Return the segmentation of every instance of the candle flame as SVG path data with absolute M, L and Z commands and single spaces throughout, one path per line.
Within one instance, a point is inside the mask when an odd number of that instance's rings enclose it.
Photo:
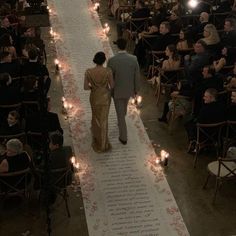
M 75 157 L 73 155 L 71 158 L 71 162 L 74 166 L 75 162 Z

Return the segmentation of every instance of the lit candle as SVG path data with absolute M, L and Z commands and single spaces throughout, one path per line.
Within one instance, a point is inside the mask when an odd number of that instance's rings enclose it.
M 71 162 L 74 166 L 75 162 L 75 157 L 73 155 L 71 158 Z
M 59 70 L 59 60 L 57 59 L 54 60 L 55 65 L 56 69 L 55 67 L 57 73 Z
M 62 97 L 61 100 L 64 104 L 65 101 L 65 97 Z
M 68 107 L 68 103 L 66 102 L 64 102 L 64 108 L 67 109 Z
M 108 27 L 108 23 L 105 23 L 104 26 L 106 29 Z
M 160 162 L 160 158 L 158 156 L 155 161 L 156 164 L 159 164 Z
M 161 161 L 163 162 L 165 158 L 166 152 L 165 150 L 161 150 L 160 154 L 161 156 Z
M 143 97 L 139 96 L 137 98 L 137 102 L 139 105 L 142 101 L 142 98 Z
M 74 166 L 78 171 L 80 166 L 79 162 L 78 161 L 77 164 L 76 162 Z
M 94 10 L 97 11 L 99 11 L 100 5 L 100 4 L 96 2 L 94 6 Z
M 136 102 L 136 99 L 134 98 L 132 98 L 131 103 L 133 106 Z
M 68 106 L 69 109 L 72 109 L 73 107 L 72 103 L 71 105 L 70 103 Z
M 50 29 L 50 35 L 53 36 L 53 30 L 51 26 Z

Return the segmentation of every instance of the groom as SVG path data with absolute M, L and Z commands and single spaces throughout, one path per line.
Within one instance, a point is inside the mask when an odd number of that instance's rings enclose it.
M 126 115 L 128 102 L 130 98 L 136 95 L 139 89 L 140 85 L 140 74 L 138 62 L 136 57 L 130 54 L 125 51 L 127 43 L 126 39 L 121 38 L 117 40 L 117 45 L 119 50 L 117 54 L 108 60 L 107 67 L 110 67 L 112 69 L 115 86 L 114 87 L 114 92 L 113 96 L 117 117 L 119 129 L 119 140 L 123 145 L 127 145 L 127 128 L 125 118 Z

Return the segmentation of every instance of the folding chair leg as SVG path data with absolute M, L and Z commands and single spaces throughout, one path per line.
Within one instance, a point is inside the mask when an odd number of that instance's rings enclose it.
M 63 197 L 65 202 L 66 208 L 67 213 L 69 218 L 71 217 L 69 208 L 67 198 L 68 200 L 68 194 L 66 188 L 63 193 Z
M 213 198 L 213 204 L 215 204 L 216 198 L 217 193 L 219 189 L 220 181 L 217 177 L 216 179 L 215 190 Z
M 203 186 L 203 189 L 206 189 L 210 176 L 210 174 L 209 172 L 205 182 Z
M 197 162 L 199 151 L 199 146 L 197 143 L 196 148 L 196 150 L 194 162 L 194 168 L 196 168 Z

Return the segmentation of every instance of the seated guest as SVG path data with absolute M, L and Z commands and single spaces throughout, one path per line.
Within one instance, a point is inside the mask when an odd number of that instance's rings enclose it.
M 50 133 L 53 132 L 58 131 L 63 134 L 63 130 L 61 127 L 58 116 L 56 113 L 50 112 L 50 102 L 48 98 L 41 108 L 41 110 L 32 114 L 27 117 L 26 116 L 26 120 L 25 129 L 27 133 L 27 131 L 38 132 L 46 132 Z
M 151 44 L 151 49 L 157 51 L 164 51 L 167 45 L 175 43 L 176 40 L 177 39 L 170 34 L 170 23 L 167 21 L 165 21 L 160 24 L 159 33 L 159 35 L 150 42 Z
M 210 54 L 212 58 L 216 58 L 220 53 L 220 38 L 217 31 L 215 26 L 212 24 L 207 24 L 204 28 L 203 36 L 205 36 L 200 40 L 203 40 L 207 45 L 207 50 L 209 54 Z
M 12 26 L 11 28 L 10 22 L 7 16 L 5 16 L 5 18 L 4 16 L 2 20 L 1 18 L 0 33 L 0 37 L 1 37 L 5 34 L 10 34 L 14 40 L 15 38 L 15 30 L 14 30 Z
M 236 87 L 236 62 L 234 65 L 233 71 L 229 73 L 227 79 L 226 77 L 227 81 L 226 88 L 229 89 L 235 89 Z
M 193 44 L 192 46 L 192 41 L 191 41 L 187 30 L 181 29 L 179 33 L 179 39 L 177 43 L 176 47 L 180 54 L 182 52 L 180 51 L 185 51 L 190 49 L 191 47 L 192 49 Z
M 31 75 L 23 79 L 22 97 L 22 100 L 25 101 L 36 101 L 40 100 L 39 97 L 39 92 L 37 86 L 37 78 L 35 76 Z
M 23 170 L 29 167 L 31 162 L 30 158 L 27 153 L 23 151 L 23 145 L 20 140 L 16 139 L 10 139 L 6 144 L 6 153 L 5 157 L 0 164 L 0 173 L 10 172 L 14 172 Z
M 10 111 L 7 118 L 7 121 L 1 123 L 0 130 L 0 135 L 13 135 L 18 134 L 22 131 L 20 123 L 20 116 L 18 112 L 16 111 Z
M 155 0 L 154 7 L 154 13 L 151 20 L 151 24 L 157 26 L 158 28 L 161 23 L 162 22 L 166 20 L 167 14 L 167 10 L 164 6 L 164 4 L 162 0 L 157 0 L 156 2 Z
M 17 58 L 16 50 L 14 46 L 13 47 L 13 42 L 12 38 L 10 34 L 5 34 L 1 36 L 0 41 L 0 51 L 3 52 L 9 52 L 13 60 Z
M 199 19 L 199 21 L 197 25 L 196 26 L 192 26 L 189 28 L 190 36 L 191 34 L 193 38 L 197 40 L 200 39 L 203 34 L 204 28 L 208 23 L 209 25 L 209 14 L 206 12 L 201 12 Z
M 227 47 L 225 47 L 221 50 L 221 54 L 219 58 L 218 59 L 218 60 L 213 61 L 213 65 L 215 69 L 216 72 L 218 72 L 225 66 L 233 65 L 236 60 L 236 57 L 234 53 L 232 54 L 230 50 L 229 51 Z
M 46 66 L 41 64 L 38 60 L 39 53 L 37 49 L 37 48 L 33 47 L 35 48 L 31 48 L 28 53 L 29 57 L 29 58 L 28 62 L 23 65 L 22 70 L 22 74 L 23 76 L 32 75 L 39 77 L 38 86 L 45 97 L 50 87 L 51 81 L 48 70 Z
M 16 77 L 20 75 L 20 67 L 17 60 L 16 59 L 13 63 L 11 53 L 7 51 L 4 51 L 0 53 L 0 73 L 7 73 L 12 77 Z
M 231 103 L 229 107 L 227 109 L 227 120 L 234 121 L 236 121 L 236 91 L 232 91 L 231 96 Z
M 171 11 L 171 15 L 169 16 L 168 20 L 170 24 L 170 30 L 171 28 L 170 33 L 172 34 L 176 34 L 180 32 L 180 28 L 181 29 L 183 24 L 181 19 L 179 15 L 178 16 L 178 12 L 176 9 L 175 11 Z
M 193 151 L 195 148 L 195 144 L 193 141 L 197 140 L 196 139 L 196 124 L 198 123 L 205 124 L 209 124 L 221 122 L 225 120 L 225 110 L 226 112 L 225 106 L 221 103 L 217 101 L 217 95 L 218 93 L 216 89 L 210 88 L 205 91 L 203 98 L 204 102 L 204 104 L 200 110 L 200 111 L 196 118 L 189 121 L 185 124 L 185 127 L 188 135 L 188 139 L 190 143 L 189 147 L 189 151 Z
M 198 115 L 202 105 L 202 98 L 204 94 L 205 91 L 210 88 L 214 88 L 215 89 L 219 92 L 224 90 L 223 84 L 223 80 L 219 76 L 215 74 L 215 71 L 213 67 L 209 65 L 206 66 L 205 65 L 202 71 L 202 79 L 201 79 L 196 87 L 194 95 L 194 112 L 193 110 L 194 115 Z
M 72 156 L 72 151 L 70 146 L 63 146 L 63 138 L 62 134 L 55 132 L 49 136 L 49 146 L 50 152 L 48 158 L 48 160 L 42 160 L 42 162 L 39 167 L 39 171 L 41 180 L 41 184 L 43 188 L 41 188 L 41 194 L 43 198 L 45 193 L 44 190 L 44 184 L 45 186 L 47 182 L 48 184 L 49 179 L 52 186 L 55 185 L 60 188 L 60 186 L 63 187 L 66 185 L 70 185 L 72 180 L 72 175 L 73 167 L 70 161 L 70 159 Z M 50 200 L 53 204 L 55 202 L 57 194 L 56 188 L 52 188 L 50 193 L 49 191 L 50 196 Z M 66 175 L 64 175 L 66 171 L 57 172 L 53 172 L 53 170 L 64 169 L 62 168 L 67 168 L 68 170 L 72 170 Z M 48 167 L 48 174 L 46 171 Z
M 184 63 L 186 76 L 190 84 L 194 87 L 200 81 L 198 81 L 201 77 L 202 69 L 204 66 L 209 64 L 209 56 L 206 50 L 207 50 L 207 46 L 205 42 L 201 40 L 198 40 L 194 46 L 194 49 L 195 55 L 194 55 L 190 57 L 190 55 L 186 55 L 184 59 L 185 60 Z
M 231 5 L 229 0 L 222 0 L 217 3 L 218 7 L 217 8 L 214 12 L 213 14 L 216 13 L 221 13 L 230 12 L 231 10 Z
M 12 80 L 9 74 L 7 73 L 4 73 L 0 74 L 0 105 L 10 105 L 18 103 L 21 101 L 20 88 L 18 87 L 11 86 Z
M 150 16 L 150 9 L 145 6 L 145 2 L 142 0 L 137 0 L 135 6 L 135 11 L 132 13 L 131 18 L 145 18 Z M 128 22 L 118 22 L 117 25 L 117 38 L 118 38 L 122 37 L 124 29 L 128 29 L 130 23 Z M 145 29 L 140 25 L 143 23 L 139 22 L 135 22 L 135 27 L 136 28 L 142 27 L 141 28 L 139 32 L 143 31 Z M 137 29 L 133 29 L 132 28 L 134 28 L 131 24 L 131 30 L 132 31 Z M 117 41 L 113 42 L 116 43 L 116 42 Z
M 166 83 L 170 84 L 168 85 L 170 86 L 165 89 L 165 99 L 164 108 L 162 116 L 158 119 L 161 122 L 167 122 L 167 117 L 166 117 L 169 110 L 168 103 L 170 99 L 170 93 L 172 92 L 174 85 L 177 81 L 176 82 L 177 77 L 175 76 L 177 73 L 178 72 L 174 71 L 180 67 L 180 58 L 177 53 L 177 51 L 175 45 L 172 44 L 167 46 L 165 52 L 167 59 L 163 61 L 162 66 L 160 70 L 160 73 L 165 76 L 163 78 L 161 75 L 161 82 Z
M 71 163 L 70 164 L 70 159 L 72 156 L 72 151 L 70 146 L 63 147 L 63 136 L 62 134 L 57 132 L 54 132 L 50 134 L 49 139 L 50 140 L 49 145 L 50 153 L 49 157 L 50 159 L 50 163 L 51 169 L 57 169 L 62 168 L 69 167 Z
M 224 27 L 224 31 L 221 36 L 221 42 L 223 47 L 227 47 L 228 49 L 236 47 L 236 24 L 235 19 L 231 18 L 226 18 L 225 20 Z

